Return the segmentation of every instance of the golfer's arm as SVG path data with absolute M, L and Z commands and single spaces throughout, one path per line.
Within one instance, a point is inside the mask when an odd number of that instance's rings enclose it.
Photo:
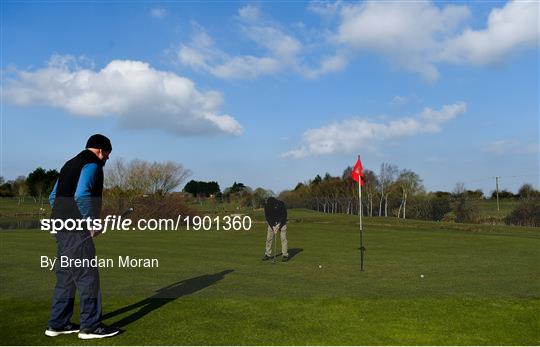
M 280 222 L 282 226 L 286 225 L 288 216 L 287 214 L 287 210 L 288 209 L 284 208 L 284 214 L 283 214 L 281 222 Z
M 271 217 L 269 218 L 267 218 L 267 222 L 270 227 L 273 228 L 277 225 L 278 221 L 275 219 Z
M 49 202 L 51 207 L 53 209 L 56 196 L 56 192 L 58 183 L 58 179 L 57 179 L 53 188 L 49 196 Z
M 264 212 L 266 221 L 269 227 L 273 228 L 275 224 L 271 215 L 271 211 L 265 207 Z
M 98 174 L 98 166 L 94 162 L 86 165 L 82 168 L 78 182 L 74 197 L 80 212 L 83 218 L 97 218 L 99 215 L 99 211 L 98 202 L 91 195 L 93 188 L 96 183 L 96 179 Z

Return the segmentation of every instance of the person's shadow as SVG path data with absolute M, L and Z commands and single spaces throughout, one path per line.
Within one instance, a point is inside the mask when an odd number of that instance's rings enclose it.
M 174 283 L 170 285 L 157 290 L 155 294 L 147 298 L 135 303 L 106 314 L 102 316 L 102 320 L 109 319 L 129 311 L 139 308 L 137 311 L 110 325 L 121 328 L 134 322 L 155 310 L 180 297 L 194 293 L 208 287 L 224 278 L 224 276 L 234 271 L 230 269 L 213 274 L 200 276 Z
M 297 255 L 303 251 L 303 248 L 292 248 L 288 250 L 289 254 L 289 261 Z
M 297 255 L 303 251 L 303 248 L 291 248 L 289 249 L 288 250 L 289 257 L 289 261 Z M 276 254 L 276 257 L 281 256 L 283 256 L 282 255 L 281 251 L 280 253 Z

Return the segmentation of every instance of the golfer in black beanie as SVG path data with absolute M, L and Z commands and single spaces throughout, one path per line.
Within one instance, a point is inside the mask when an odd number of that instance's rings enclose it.
M 69 265 L 72 259 L 90 260 L 94 259 L 96 255 L 93 238 L 100 234 L 100 230 L 91 229 L 82 231 L 75 231 L 62 230 L 55 234 L 58 250 L 55 270 L 57 281 L 53 298 L 50 320 L 44 335 L 55 337 L 63 334 L 78 333 L 79 338 L 84 339 L 100 338 L 113 336 L 119 333 L 118 329 L 106 326 L 101 323 L 101 294 L 98 268 L 93 266 L 62 266 L 62 259 L 67 259 Z M 65 163 L 49 198 L 52 209 L 51 219 L 69 220 L 95 219 L 100 217 L 103 185 L 103 168 L 112 150 L 112 145 L 108 138 L 100 134 L 94 134 L 87 140 L 86 149 Z M 80 326 L 69 321 L 73 312 L 76 290 L 80 294 Z
M 86 144 L 86 148 L 89 149 L 91 148 L 100 149 L 104 151 L 111 152 L 112 150 L 112 146 L 110 141 L 106 136 L 99 134 L 98 134 L 91 135 Z

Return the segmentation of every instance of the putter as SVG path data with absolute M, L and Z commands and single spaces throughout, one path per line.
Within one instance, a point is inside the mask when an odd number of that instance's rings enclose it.
M 79 242 L 65 250 L 61 253 L 59 255 L 55 256 L 55 259 L 58 259 L 58 257 L 64 255 L 69 251 L 75 248 L 80 246 L 86 241 L 91 238 L 92 238 L 92 235 L 90 235 L 86 237 Z M 133 207 L 130 207 L 120 215 L 120 217 L 124 217 L 135 210 Z
M 276 233 L 274 227 L 273 229 L 273 240 L 274 248 L 273 263 L 277 262 L 276 261 Z

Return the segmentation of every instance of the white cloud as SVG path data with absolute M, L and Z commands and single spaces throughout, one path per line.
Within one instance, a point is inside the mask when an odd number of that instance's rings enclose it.
M 510 140 L 507 139 L 495 141 L 486 146 L 485 152 L 498 156 L 515 155 L 538 155 L 540 152 L 538 143 L 524 144 L 517 140 Z
M 217 77 L 228 79 L 254 79 L 262 75 L 266 75 L 274 73 L 281 70 L 283 67 L 280 61 L 274 58 L 268 57 L 242 56 L 232 58 L 221 64 L 214 66 L 209 71 Z
M 448 41 L 440 55 L 441 60 L 459 63 L 487 64 L 499 62 L 517 49 L 538 45 L 539 39 L 539 3 L 534 1 L 514 1 L 508 3 L 502 8 L 493 9 L 489 15 L 486 29 L 480 30 L 467 29 L 460 35 Z
M 295 38 L 286 34 L 279 28 L 270 26 L 262 26 L 252 25 L 254 26 L 243 27 L 244 35 L 261 46 L 267 49 L 271 54 L 273 56 L 280 58 L 285 63 L 292 63 L 295 61 L 296 57 L 302 50 L 302 44 Z
M 247 5 L 239 9 L 239 16 L 242 20 L 250 22 L 256 21 L 261 18 L 261 12 L 259 8 L 252 5 Z
M 364 3 L 344 6 L 341 11 L 341 21 L 335 37 L 336 42 L 349 47 L 357 51 L 373 51 L 381 54 L 400 67 L 419 73 L 427 80 L 435 80 L 439 75 L 432 59 L 440 49 L 440 39 L 454 33 L 461 22 L 470 16 L 469 9 L 465 6 L 458 6 L 448 5 L 441 9 L 427 1 L 405 2 L 377 2 L 369 1 Z
M 310 78 L 317 78 L 323 75 L 328 73 L 340 71 L 344 69 L 348 63 L 348 59 L 345 53 L 339 52 L 334 55 L 329 57 L 322 58 L 320 64 L 319 68 L 304 67 L 300 67 L 302 73 L 305 77 Z
M 61 108 L 74 115 L 90 117 L 98 117 L 117 116 L 122 126 L 129 128 L 157 128 L 178 135 L 190 135 L 223 133 L 236 135 L 242 133 L 242 127 L 234 118 L 226 114 L 220 114 L 219 109 L 222 103 L 222 96 L 216 91 L 202 92 L 197 89 L 193 81 L 170 72 L 153 69 L 149 64 L 140 61 L 118 60 L 112 61 L 99 71 L 78 66 L 70 66 L 71 59 L 56 55 L 47 67 L 32 71 L 16 71 L 16 76 L 8 81 L 4 93 L 6 100 L 22 106 L 40 104 Z
M 427 82 L 439 79 L 439 65 L 449 63 L 489 64 L 502 61 L 516 51 L 528 47 L 538 46 L 539 40 L 539 3 L 534 1 L 513 1 L 492 10 L 485 25 L 476 31 L 467 27 L 472 15 L 468 5 L 449 5 L 427 1 L 368 1 L 358 3 L 318 1 L 310 2 L 306 9 L 329 20 L 323 20 L 321 26 L 306 28 L 302 22 L 302 32 L 311 34 L 297 37 L 285 31 L 285 26 L 266 18 L 259 8 L 249 4 L 239 9 L 237 18 L 243 37 L 251 40 L 257 52 L 240 55 L 229 54 L 218 49 L 213 45 L 201 46 L 193 43 L 181 46 L 178 55 L 180 61 L 184 64 L 225 79 L 252 79 L 291 70 L 307 78 L 317 78 L 325 74 L 343 70 L 355 56 L 369 52 L 377 54 L 398 68 L 420 74 Z M 204 60 L 204 64 L 193 64 L 193 56 L 199 62 Z M 298 27 L 298 23 L 292 23 L 290 27 Z
M 161 8 L 152 8 L 150 12 L 151 16 L 158 18 L 162 18 L 166 16 L 167 15 L 167 11 L 165 9 Z
M 340 9 L 342 5 L 342 1 L 337 1 L 333 2 L 329 1 L 311 1 L 308 6 L 308 10 L 314 13 L 323 17 L 329 17 L 335 15 Z
M 262 76 L 274 74 L 290 70 L 309 78 L 315 78 L 327 73 L 343 69 L 347 63 L 344 53 L 339 51 L 332 55 L 328 55 L 320 59 L 319 66 L 311 67 L 303 64 L 303 58 L 305 54 L 305 48 L 301 41 L 292 35 L 288 34 L 280 25 L 270 20 L 265 20 L 259 8 L 249 5 L 239 9 L 240 31 L 244 38 L 248 39 L 258 47 L 264 49 L 264 54 L 230 55 L 216 47 L 214 41 L 204 30 L 199 28 L 189 44 L 181 44 L 177 55 L 180 62 L 185 65 L 195 69 L 205 71 L 217 77 L 227 79 L 254 79 Z
M 270 75 L 296 66 L 302 47 L 299 41 L 291 36 L 286 34 L 279 28 L 270 24 L 259 25 L 255 23 L 247 22 L 242 25 L 242 32 L 244 36 L 266 50 L 267 55 L 260 56 L 248 55 L 230 56 L 216 47 L 211 37 L 203 30 L 199 30 L 194 36 L 190 44 L 182 44 L 178 52 L 178 58 L 181 63 L 196 69 L 205 71 L 217 77 L 227 79 L 254 79 L 264 75 Z M 240 17 L 243 19 L 255 17 L 254 8 L 248 6 L 240 9 Z M 257 9 L 257 17 L 260 15 Z
M 398 96 L 394 96 L 394 98 L 392 100 L 392 104 L 398 105 L 402 105 L 407 103 L 409 100 L 409 98 L 405 96 L 401 96 L 397 95 Z
M 197 70 L 212 71 L 212 67 L 211 65 L 214 61 L 227 59 L 226 54 L 215 48 L 213 39 L 204 31 L 200 30 L 193 36 L 190 45 L 181 45 L 177 55 L 181 63 Z
M 539 44 L 539 3 L 534 1 L 511 1 L 501 8 L 495 8 L 490 12 L 485 29 L 477 30 L 465 29 L 464 24 L 470 17 L 470 9 L 466 6 L 448 5 L 441 7 L 427 1 L 403 2 L 382 2 L 369 1 L 359 4 L 341 6 L 341 20 L 334 38 L 336 42 L 358 52 L 369 51 L 378 53 L 401 68 L 418 73 L 430 82 L 438 78 L 437 64 L 444 62 L 457 63 L 488 64 L 501 61 L 517 49 L 535 46 Z
M 466 105 L 463 101 L 453 104 L 444 106 L 439 110 L 434 110 L 426 107 L 421 113 L 415 116 L 402 118 L 383 123 L 373 122 L 367 119 L 355 118 L 333 123 L 319 128 L 306 130 L 303 135 L 303 145 L 299 148 L 284 153 L 283 157 L 301 158 L 310 155 L 325 155 L 343 152 L 348 153 L 361 149 L 368 149 L 373 150 L 380 142 L 405 137 L 409 137 L 424 133 L 435 133 L 441 131 L 441 126 L 466 111 Z
M 272 74 L 284 68 L 284 62 L 276 57 L 258 57 L 249 55 L 230 57 L 224 52 L 216 48 L 213 41 L 204 31 L 196 34 L 189 45 L 181 45 L 178 54 L 178 58 L 181 63 L 194 69 L 205 71 L 217 77 L 227 79 L 254 79 L 262 75 Z M 204 42 L 200 42 L 202 37 L 206 38 Z

